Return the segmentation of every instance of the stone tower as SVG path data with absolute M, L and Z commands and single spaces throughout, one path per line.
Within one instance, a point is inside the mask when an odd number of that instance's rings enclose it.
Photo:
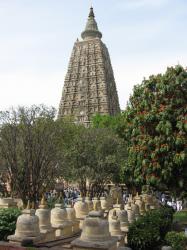
M 85 29 L 81 35 L 82 39 L 81 41 L 77 40 L 74 45 L 65 79 L 62 96 L 59 108 L 59 117 L 72 116 L 76 123 L 84 123 L 85 126 L 89 125 L 91 118 L 95 113 L 114 115 L 120 112 L 120 110 L 116 86 L 108 50 L 104 43 L 101 41 L 102 33 L 98 29 L 93 10 L 91 6 Z

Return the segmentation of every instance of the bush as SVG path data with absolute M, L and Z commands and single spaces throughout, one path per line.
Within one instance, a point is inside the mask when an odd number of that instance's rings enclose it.
M 0 240 L 7 240 L 7 236 L 13 234 L 16 228 L 16 222 L 18 217 L 21 213 L 21 211 L 19 209 L 15 208 L 7 208 L 5 209 L 0 209 Z
M 157 227 L 151 227 L 153 226 L 146 223 L 144 216 L 136 221 L 129 227 L 128 240 L 128 245 L 134 250 L 151 250 L 155 247 L 157 246 L 158 242 L 160 242 L 159 228 Z
M 163 207 L 157 210 L 153 210 L 148 212 L 142 217 L 130 225 L 129 229 L 128 238 L 128 243 L 130 247 L 134 250 L 152 250 L 156 247 L 158 247 L 164 239 L 166 234 L 171 228 L 173 217 L 173 210 L 167 207 Z
M 51 197 L 47 199 L 47 204 L 48 208 L 52 209 L 53 208 L 54 208 L 56 203 L 58 199 L 58 197 Z
M 183 232 L 178 232 L 180 233 L 173 231 L 167 233 L 165 239 L 167 244 L 171 246 L 173 249 L 174 250 L 184 250 L 187 243 L 187 238 Z
M 155 226 L 159 228 L 159 232 L 161 240 L 164 240 L 166 233 L 171 230 L 171 226 L 172 226 L 174 210 L 170 207 L 161 207 L 160 209 L 154 210 L 151 211 L 146 214 L 145 219 L 146 220 L 148 224 L 152 225 L 152 227 L 156 227 Z

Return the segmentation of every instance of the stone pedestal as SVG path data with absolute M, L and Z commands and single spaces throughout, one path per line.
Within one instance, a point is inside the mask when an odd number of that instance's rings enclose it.
M 55 230 L 56 229 L 52 228 L 51 221 L 51 213 L 50 209 L 48 209 L 46 204 L 43 198 L 39 207 L 40 208 L 36 210 L 36 215 L 38 216 L 39 220 L 39 227 L 40 231 L 45 237 L 44 242 L 55 240 Z
M 17 203 L 15 202 L 13 198 L 9 197 L 7 198 L 0 198 L 0 208 L 4 208 L 17 207 Z
M 67 218 L 72 224 L 72 230 L 73 234 L 78 233 L 80 231 L 79 227 L 79 223 L 80 223 L 78 219 L 76 219 L 75 209 L 70 205 L 67 205 L 66 209 L 67 213 Z
M 26 209 L 22 211 L 22 215 L 19 216 L 17 220 L 16 226 L 16 230 L 14 235 L 12 235 L 8 236 L 8 240 L 12 243 L 18 244 L 22 245 L 22 243 L 28 241 L 34 243 L 32 244 L 37 243 L 43 241 L 44 237 L 45 238 L 40 232 L 39 225 L 39 221 L 38 216 L 35 215 L 35 210 L 33 209 Z
M 82 197 L 78 197 L 77 201 L 74 206 L 75 211 L 76 215 L 76 217 L 79 221 L 80 222 L 79 227 L 81 230 L 82 228 L 83 222 L 86 216 L 88 215 L 89 211 L 87 203 L 86 203 Z
M 131 248 L 127 247 L 119 247 L 118 250 L 133 250 Z
M 115 237 L 111 237 L 110 233 L 109 232 L 109 225 L 107 220 L 103 219 L 102 214 L 104 213 L 96 211 L 93 211 L 89 213 L 89 214 L 85 219 L 83 226 L 81 237 L 77 239 L 70 243 L 72 244 L 73 250 L 97 250 L 101 249 L 106 250 L 117 250 L 117 238 Z
M 72 235 L 72 224 L 67 218 L 67 212 L 65 208 L 64 209 L 62 204 L 55 204 L 55 208 L 51 210 L 51 221 L 52 227 L 56 229 L 56 233 L 55 231 L 56 237 L 68 237 Z

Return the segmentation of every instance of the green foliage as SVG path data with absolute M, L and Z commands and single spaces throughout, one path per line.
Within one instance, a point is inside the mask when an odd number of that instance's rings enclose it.
M 128 160 L 125 165 L 125 170 L 124 174 L 127 182 L 135 183 L 133 185 L 142 185 L 146 184 L 158 187 L 164 183 L 172 191 L 178 193 L 187 189 L 187 72 L 180 66 L 168 68 L 165 74 L 154 75 L 149 77 L 149 79 L 144 79 L 141 85 L 135 86 L 133 94 L 125 111 L 122 115 L 124 119 L 125 128 L 124 130 L 123 137 L 128 143 Z
M 47 207 L 50 209 L 54 208 L 57 201 L 58 197 L 51 197 L 47 199 Z
M 96 114 L 92 119 L 92 127 L 97 128 L 108 128 L 113 130 L 118 136 L 123 138 L 124 136 L 125 124 L 125 120 L 121 113 L 115 116 L 105 115 Z
M 21 213 L 22 212 L 18 209 L 14 208 L 7 208 L 5 209 L 0 209 L 0 240 L 7 240 L 7 236 L 13 234 L 16 228 L 16 222 L 18 217 Z
M 160 244 L 171 227 L 173 215 L 173 211 L 172 209 L 163 207 L 157 210 L 154 210 L 147 213 L 132 224 L 131 224 L 129 228 L 128 239 L 128 245 L 134 250 L 151 250 L 158 246 Z
M 165 238 L 165 239 L 167 243 L 167 244 L 171 246 L 173 250 L 184 250 L 187 244 L 187 238 L 183 232 L 179 232 L 171 231 L 172 232 L 168 232 Z
M 177 222 L 182 223 L 186 223 L 187 221 L 187 211 L 177 211 L 174 215 L 174 221 Z
M 160 237 L 158 228 L 156 227 L 151 227 L 153 226 L 145 223 L 144 218 L 140 218 L 131 225 L 130 224 L 128 235 L 128 245 L 134 250 L 151 250 L 158 245 L 160 241 Z
M 82 191 L 85 195 L 86 189 L 86 183 L 89 179 L 89 190 L 93 195 L 97 193 L 99 196 L 103 192 L 103 188 L 105 184 L 111 181 L 115 182 L 119 182 L 121 173 L 121 167 L 124 163 L 125 157 L 125 149 L 123 145 L 123 140 L 121 139 L 109 129 L 93 128 L 77 127 L 72 134 L 71 139 L 63 145 L 61 165 L 63 176 L 66 180 L 78 182 Z

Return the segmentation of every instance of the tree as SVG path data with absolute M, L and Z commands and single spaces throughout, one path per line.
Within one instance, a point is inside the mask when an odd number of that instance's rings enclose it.
M 148 80 L 144 79 L 141 85 L 135 86 L 133 94 L 131 97 L 126 110 L 123 114 L 125 120 L 126 126 L 124 133 L 124 138 L 128 143 L 128 160 L 125 166 L 125 171 L 124 175 L 127 182 L 134 183 L 134 185 L 142 185 L 147 184 L 158 187 L 163 184 L 169 189 L 179 193 L 187 190 L 187 73 L 182 67 L 178 65 L 179 66 L 168 68 L 164 75 L 151 75 Z
M 5 167 L 3 167 L 3 163 L 1 161 L 0 164 L 0 196 L 4 196 L 3 197 L 7 195 L 8 193 L 7 186 L 8 181 L 9 183 L 9 177 L 8 175 Z
M 17 193 L 25 205 L 26 205 L 28 199 L 36 203 L 41 193 L 54 184 L 55 179 L 58 175 L 58 137 L 58 130 L 54 120 L 55 114 L 55 110 L 52 108 L 48 108 L 44 106 L 33 106 L 30 108 L 20 107 L 17 109 L 13 109 L 8 111 L 0 112 L 0 154 L 1 162 L 3 162 L 10 177 L 11 181 L 12 190 Z
M 115 133 L 121 138 L 124 138 L 125 122 L 124 116 L 120 113 L 115 116 L 105 115 L 97 114 L 94 116 L 93 117 L 91 123 L 93 128 L 106 128 L 110 129 Z
M 67 150 L 63 149 L 61 165 L 64 178 L 67 180 L 75 181 L 78 182 L 81 192 L 85 195 L 88 190 L 91 196 L 97 195 L 101 195 L 104 190 L 104 186 L 112 181 L 116 182 L 120 182 L 120 175 L 122 163 L 124 160 L 124 152 L 123 141 L 109 129 L 102 129 L 86 128 L 79 126 L 77 126 L 74 134 L 71 138 L 70 143 L 66 144 L 66 149 Z M 89 186 L 87 185 L 89 182 Z

